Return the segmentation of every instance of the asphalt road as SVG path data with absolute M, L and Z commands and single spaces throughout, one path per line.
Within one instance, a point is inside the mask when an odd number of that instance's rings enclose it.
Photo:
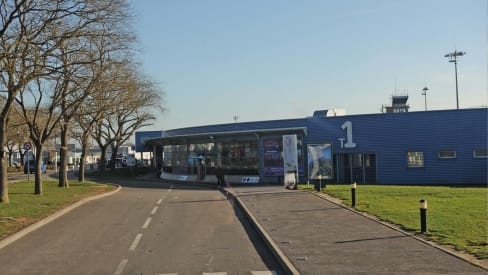
M 0 250 L 0 274 L 7 274 L 269 274 L 282 272 L 261 240 L 243 215 L 220 191 L 188 186 L 173 186 L 169 184 L 150 182 L 125 182 L 121 191 L 113 195 L 87 203 Z

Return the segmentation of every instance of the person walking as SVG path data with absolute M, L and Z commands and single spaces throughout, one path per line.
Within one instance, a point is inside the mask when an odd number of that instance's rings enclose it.
M 222 186 L 223 184 L 222 185 L 221 178 L 222 170 L 221 166 L 217 166 L 216 170 L 217 186 Z
M 220 166 L 218 166 L 216 170 L 217 184 L 219 186 L 225 186 L 225 180 L 224 169 Z
M 47 166 L 45 162 L 43 162 L 41 166 L 41 170 L 43 174 L 46 174 L 47 170 Z

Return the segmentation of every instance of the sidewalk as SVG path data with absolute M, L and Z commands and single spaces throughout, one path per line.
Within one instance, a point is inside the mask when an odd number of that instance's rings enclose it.
M 304 191 L 289 191 L 280 186 L 243 186 L 224 189 L 234 195 L 238 203 L 242 204 L 243 208 L 264 232 L 263 237 L 273 239 L 269 242 L 277 246 L 278 253 L 283 253 L 292 265 L 291 269 L 295 268 L 300 274 L 488 274 L 485 270 L 392 228 L 326 200 L 312 193 Z

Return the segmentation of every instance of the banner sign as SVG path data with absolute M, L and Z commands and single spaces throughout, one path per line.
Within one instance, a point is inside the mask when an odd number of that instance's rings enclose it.
M 296 184 L 298 173 L 298 162 L 297 139 L 297 135 L 283 135 L 283 154 L 284 176 L 284 182 L 285 186 L 292 186 Z
M 263 146 L 264 170 L 264 176 L 279 176 L 283 175 L 283 161 L 281 151 L 282 153 L 282 137 L 280 136 L 278 137 L 269 137 L 263 138 Z
M 321 175 L 322 179 L 329 179 L 333 178 L 333 173 L 332 146 L 330 143 L 326 143 L 322 144 L 307 144 L 308 160 L 308 173 L 309 179 L 319 179 L 319 175 Z

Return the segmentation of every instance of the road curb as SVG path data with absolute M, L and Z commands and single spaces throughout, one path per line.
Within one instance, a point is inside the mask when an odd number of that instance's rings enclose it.
M 222 191 L 227 193 L 231 199 L 233 199 L 241 209 L 246 216 L 264 241 L 266 245 L 287 275 L 290 274 L 296 275 L 300 274 L 300 273 L 271 237 L 263 227 L 249 210 L 238 196 L 229 190 L 221 189 Z
M 38 229 L 51 222 L 75 209 L 80 206 L 88 202 L 108 196 L 116 193 L 121 190 L 121 186 L 116 184 L 105 183 L 103 184 L 114 185 L 118 187 L 113 191 L 86 198 L 80 200 L 36 222 L 9 236 L 4 239 L 0 240 L 0 250 L 21 238 L 30 233 Z

